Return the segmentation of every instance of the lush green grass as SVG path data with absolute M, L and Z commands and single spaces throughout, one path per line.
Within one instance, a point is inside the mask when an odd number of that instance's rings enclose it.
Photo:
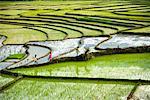
M 111 55 L 99 57 L 94 58 L 89 61 L 79 62 L 69 62 L 54 64 L 47 65 L 38 67 L 30 68 L 24 68 L 12 70 L 14 72 L 22 73 L 27 75 L 31 75 L 52 76 L 67 76 L 72 77 L 76 76 L 81 77 L 95 77 L 112 78 L 116 78 L 133 79 L 137 79 L 141 78 L 142 79 L 146 79 L 150 80 L 149 71 L 150 73 L 150 65 L 149 67 L 150 60 L 149 62 L 150 57 L 150 53 L 145 53 L 141 54 L 125 54 Z
M 41 13 L 45 13 L 49 12 L 50 13 L 55 11 L 51 10 L 36 10 L 34 11 L 30 11 L 22 13 L 21 15 L 26 16 L 36 16 L 36 15 Z
M 147 16 L 145 15 L 150 16 L 150 13 L 148 12 L 141 12 L 135 11 L 131 11 L 129 12 L 119 12 L 119 14 L 125 14 L 135 16 L 140 16 L 138 15 L 143 16 Z M 150 8 L 149 7 L 149 9 L 150 9 Z
M 81 36 L 80 33 L 69 29 L 66 29 L 66 28 L 58 28 L 58 27 L 56 28 L 56 27 L 52 27 L 53 28 L 62 30 L 68 34 L 68 38 L 76 38 L 76 37 L 80 37 Z M 50 26 L 51 27 L 51 26 Z
M 3 43 L 8 44 L 20 44 L 25 43 L 29 41 L 33 41 L 40 40 L 38 41 L 45 40 L 46 40 L 46 38 L 45 34 L 44 34 L 41 32 L 29 29 L 19 28 L 21 29 L 2 29 L 0 30 L 0 34 L 8 37 L 6 41 Z
M 13 22 L 23 23 L 30 24 L 36 24 L 34 25 L 39 24 L 46 24 L 46 22 L 41 22 L 35 21 L 31 21 L 19 20 L 8 20 L 6 21 Z M 21 26 L 19 24 L 16 25 Z
M 102 19 L 98 19 L 87 17 L 83 17 L 85 18 L 78 18 L 79 21 L 85 21 L 92 22 L 96 22 L 108 24 L 112 24 L 112 26 L 115 25 L 117 26 L 119 23 L 112 21 L 114 20 Z M 126 24 L 129 28 L 131 26 L 129 24 L 121 23 L 123 27 L 124 26 L 125 28 Z M 121 25 L 120 24 L 120 26 L 121 26 Z
M 73 14 L 77 14 L 90 15 L 94 15 L 95 17 L 95 15 L 99 16 L 108 17 L 119 18 L 123 18 L 128 19 L 126 18 L 134 20 L 138 20 L 141 21 L 139 20 L 144 21 L 149 21 L 150 19 L 150 18 L 143 17 L 137 16 L 139 17 L 135 16 L 127 16 L 129 17 L 122 15 L 117 15 L 112 13 L 108 11 L 90 11 L 84 10 L 86 11 L 83 10 L 79 10 L 81 11 L 73 11 L 69 13 Z
M 84 36 L 91 36 L 102 35 L 102 33 L 98 31 L 92 30 L 85 28 L 79 27 L 68 25 L 63 24 L 62 26 L 63 26 L 75 29 L 80 31 L 84 33 Z M 60 24 L 52 24 L 55 25 L 62 25 Z M 80 36 L 82 35 L 81 33 Z M 84 25 L 83 24 L 83 26 L 84 26 Z
M 141 33 L 141 34 L 144 33 L 150 33 L 150 27 L 145 27 L 143 28 L 135 29 L 127 31 L 128 32 Z
M 3 98 L 3 100 L 14 99 L 18 99 L 18 98 L 22 100 L 27 99 L 40 99 L 61 100 L 59 99 L 68 100 L 72 99 L 79 100 L 94 100 L 92 99 L 101 100 L 109 100 L 112 98 L 115 100 L 119 100 L 123 98 L 125 99 L 133 87 L 133 85 L 129 85 L 103 84 L 98 83 L 96 84 L 82 83 L 74 82 L 76 83 L 64 82 L 53 82 L 52 80 L 46 79 L 37 79 L 39 80 L 34 79 L 30 80 L 24 79 L 22 81 L 15 84 L 15 86 L 14 86 L 0 94 L 0 98 Z
M 4 11 L 0 11 L 0 14 L 13 15 L 22 14 L 20 13 L 26 12 L 28 11 L 22 10 L 2 10 Z
M 0 74 L 0 87 L 13 80 L 13 78 L 9 77 L 1 76 Z
M 11 29 L 9 28 L 13 29 L 17 28 L 21 28 L 23 26 L 14 25 L 4 24 L 0 24 L 0 29 Z
M 46 28 L 36 27 L 32 27 L 32 28 L 41 30 L 47 33 L 48 37 L 48 40 L 55 40 L 64 39 L 65 35 L 65 34 L 59 31 L 54 30 Z
M 101 6 L 104 8 L 100 8 L 88 9 L 91 10 L 116 10 L 121 8 L 125 8 L 126 10 L 126 8 L 135 7 L 141 7 L 138 5 L 128 5 L 118 6 L 116 6 L 120 4 L 118 4 L 115 5 L 111 6 L 113 5 L 109 5 L 112 7 L 107 6 L 109 7 L 105 6 Z
M 134 92 L 135 97 L 142 98 L 144 100 L 149 100 L 150 98 L 150 93 L 146 91 L 149 91 L 150 89 L 150 85 L 142 85 L 144 86 L 139 86 L 135 92 L 135 94 Z

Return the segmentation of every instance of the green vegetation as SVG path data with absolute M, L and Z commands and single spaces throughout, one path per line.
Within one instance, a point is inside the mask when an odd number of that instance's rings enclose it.
M 73 98 L 78 100 L 79 99 L 84 99 L 88 100 L 95 99 L 109 100 L 112 98 L 118 100 L 126 97 L 129 93 L 133 87 L 132 85 L 128 85 L 104 84 L 98 84 L 80 83 L 61 82 L 54 82 L 50 80 L 50 82 L 47 78 L 46 80 L 42 79 L 34 79 L 30 80 L 26 79 L 24 79 L 20 82 L 15 84 L 16 85 L 7 90 L 3 93 L 0 94 L 0 98 L 3 98 L 4 100 L 12 98 L 13 99 L 19 99 L 17 98 L 24 99 L 48 99 L 50 98 L 54 100 L 61 99 L 63 99 L 68 100 Z
M 27 32 L 23 32 L 24 35 L 22 35 L 18 34 L 24 29 L 18 29 L 17 33 L 16 33 L 14 28 L 21 27 L 30 27 L 31 25 L 36 29 L 40 29 L 35 25 L 40 25 L 44 26 L 48 24 L 54 24 L 59 25 L 57 27 L 53 26 L 47 26 L 52 28 L 61 30 L 66 32 L 69 35 L 65 38 L 72 38 L 79 37 L 83 36 L 79 33 L 75 31 L 67 29 L 68 28 L 58 27 L 60 26 L 63 26 L 70 28 L 76 29 L 82 32 L 86 36 L 95 36 L 100 35 L 113 34 L 117 32 L 117 31 L 112 29 L 102 27 L 99 25 L 113 27 L 118 29 L 118 31 L 122 31 L 125 30 L 130 29 L 132 32 L 131 28 L 140 27 L 144 25 L 149 25 L 149 13 L 143 11 L 149 9 L 148 2 L 146 1 L 143 2 L 139 1 L 141 3 L 135 2 L 137 0 L 129 1 L 131 0 L 123 1 L 124 2 L 117 0 L 119 1 L 83 1 L 85 2 L 77 1 L 69 1 L 65 2 L 61 1 L 32 1 L 32 3 L 27 1 L 28 2 L 3 2 L 0 4 L 1 6 L 0 19 L 2 19 L 2 23 L 4 23 L 8 25 L 10 25 L 9 21 L 13 25 L 5 27 L 6 27 L 6 30 L 3 29 L 4 25 L 0 27 L 0 34 L 3 35 L 7 36 L 8 38 L 5 42 L 5 44 L 10 44 L 8 43 L 15 44 L 24 43 L 28 41 L 54 40 L 61 39 L 65 37 L 65 35 L 60 32 L 58 32 L 55 30 L 40 27 L 41 32 L 40 31 L 35 33 L 37 34 L 34 38 L 32 35 L 34 30 L 25 29 L 26 30 L 30 30 Z M 51 36 L 47 39 L 41 31 L 45 31 L 44 32 Z M 17 37 L 17 36 L 21 37 L 25 36 L 23 37 L 25 38 L 20 38 L 19 40 L 15 41 L 16 40 L 13 36 Z M 8 28 L 12 27 L 13 29 L 11 30 Z M 80 14 L 84 16 L 80 16 L 77 14 Z M 32 34 L 28 35 L 28 33 L 32 33 Z M 98 31 L 97 29 L 101 30 L 102 31 Z M 140 12 L 137 11 L 140 10 Z M 143 15 L 145 16 L 140 16 Z
M 8 56 L 6 60 L 11 59 L 21 59 L 25 57 L 25 54 L 12 54 L 14 55 L 10 55 L 9 58 Z
M 21 28 L 21 26 L 15 25 L 4 24 L 0 24 L 0 30 L 5 29 L 10 29 Z
M 64 39 L 65 35 L 65 34 L 59 31 L 51 29 L 38 27 L 31 27 L 35 29 L 41 30 L 47 33 L 48 37 L 48 40 L 55 40 Z
M 13 78 L 4 76 L 0 76 L 0 87 L 1 87 L 7 83 L 13 80 Z
M 0 63 L 0 89 L 8 83 L 12 81 L 15 78 L 1 74 L 1 69 L 6 68 L 13 67 L 11 66 L 5 66 L 5 63 L 11 63 L 8 61 L 14 59 L 14 66 L 18 68 L 8 70 L 11 72 L 18 73 L 18 75 L 24 74 L 29 77 L 24 78 L 19 81 L 14 80 L 14 84 L 10 84 L 4 91 L 0 91 L 0 96 L 3 100 L 7 100 L 14 99 L 12 100 L 22 99 L 20 100 L 29 99 L 35 99 L 41 100 L 45 99 L 58 100 L 68 100 L 72 99 L 79 100 L 126 100 L 129 94 L 133 88 L 137 83 L 126 81 L 122 81 L 120 82 L 116 81 L 112 82 L 108 81 L 104 81 L 82 80 L 81 77 L 88 78 L 120 79 L 131 80 L 145 80 L 150 81 L 150 53 L 119 54 L 111 55 L 106 55 L 93 58 L 87 61 L 73 61 L 50 64 L 49 63 L 45 65 L 37 65 L 31 66 L 27 68 L 25 67 L 31 64 L 32 57 L 37 56 L 44 57 L 43 53 L 45 49 L 38 49 L 39 45 L 41 45 L 41 48 L 45 48 L 48 53 L 52 50 L 52 57 L 62 52 L 61 50 L 62 48 L 66 54 L 65 49 L 69 54 L 68 50 L 78 48 L 73 48 L 68 45 L 72 45 L 75 43 L 55 43 L 55 41 L 70 38 L 76 38 L 84 36 L 94 37 L 101 36 L 109 36 L 112 40 L 112 45 L 119 41 L 114 40 L 112 34 L 116 34 L 125 33 L 142 35 L 146 33 L 149 37 L 150 29 L 150 2 L 147 0 L 110 0 L 72 1 L 62 0 L 40 1 L 27 1 L 26 2 L 20 1 L 13 2 L 11 1 L 1 1 L 0 6 L 0 37 L 5 35 L 8 39 L 2 38 L 0 41 L 0 47 L 4 46 L 2 43 L 4 40 L 4 45 L 11 44 L 25 44 L 25 42 L 29 48 L 30 53 L 29 57 L 22 62 L 17 63 L 15 60 L 17 61 L 21 60 L 26 57 L 26 54 L 15 54 L 11 55 L 4 61 Z M 57 77 L 78 77 L 78 80 L 55 79 L 47 78 L 52 76 Z M 87 43 L 82 43 L 86 37 L 81 39 L 78 44 L 79 48 L 79 52 L 83 53 L 85 48 L 81 46 Z M 35 48 L 27 44 L 31 41 L 44 41 L 44 43 L 39 43 Z M 141 90 L 139 90 L 134 94 L 140 99 L 146 100 L 138 96 Z M 40 58 L 38 62 L 46 62 L 47 58 Z M 147 89 L 147 92 L 142 92 L 148 99 L 150 95 L 145 95 L 148 93 L 150 89 Z M 4 47 L 0 53 L 4 53 L 7 48 Z M 102 51 L 94 49 L 93 53 L 94 52 L 102 52 Z M 94 41 L 98 41 L 97 39 L 93 40 L 91 38 L 91 45 Z M 4 56 L 0 56 L 0 60 L 3 60 Z M 51 40 L 56 40 L 51 43 L 49 41 Z M 90 45 L 90 41 L 88 41 L 87 45 Z M 137 36 L 133 36 L 137 42 L 136 37 Z M 66 44 L 68 48 L 64 48 Z M 23 68 L 19 68 L 19 67 L 25 66 Z M 43 78 L 36 78 L 39 76 Z M 50 49 L 46 48 L 47 45 Z M 37 49 L 35 53 L 34 49 Z M 60 49 L 58 51 L 55 49 Z M 35 54 L 38 52 L 40 54 Z M 58 57 L 62 55 L 58 55 Z M 62 45 L 59 47 L 57 46 Z
M 0 14 L 9 15 L 16 15 L 24 12 L 28 12 L 24 10 L 4 10 L 0 12 Z M 9 13 L 8 14 L 8 12 L 9 12 Z
M 32 75 L 51 76 L 65 76 L 76 77 L 74 76 L 81 77 L 94 77 L 113 78 L 118 78 L 133 79 L 136 75 L 136 78 L 147 79 L 149 79 L 150 77 L 148 73 L 149 73 L 150 69 L 149 62 L 150 64 L 149 58 L 150 60 L 150 53 L 145 53 L 143 54 L 126 54 L 112 55 L 97 57 L 89 61 L 81 62 L 67 62 L 63 63 L 53 64 L 42 66 L 31 68 L 24 68 L 12 70 L 13 72 L 22 73 L 28 75 Z
M 4 44 L 17 44 L 15 43 L 20 44 L 21 44 L 25 43 L 29 41 L 32 41 L 39 40 L 37 41 L 46 40 L 46 38 L 45 34 L 44 34 L 41 32 L 29 29 L 19 28 L 21 29 L 1 29 L 0 32 L 1 35 L 4 35 L 8 37 L 6 41 L 5 40 Z
M 44 13 L 49 13 L 47 12 L 51 13 L 49 12 L 55 12 L 52 10 L 32 10 L 34 11 L 30 11 L 22 13 L 21 14 L 21 15 L 26 16 L 36 16 L 37 14 Z M 41 6 L 40 9 L 42 9 Z M 42 8 L 44 9 L 46 7 Z
M 85 11 L 81 10 L 83 11 L 76 11 L 69 13 L 72 14 L 81 14 L 91 16 L 92 15 L 93 16 L 98 15 L 96 16 L 109 17 L 117 18 L 120 19 L 118 18 L 123 19 L 127 19 L 127 17 L 123 15 L 117 15 L 107 11 L 99 11 L 101 12 L 95 11 Z M 137 16 L 139 17 L 135 16 L 128 16 L 128 19 L 137 20 L 143 21 L 141 20 L 145 21 L 149 21 L 150 19 L 150 18 L 143 17 Z
M 150 27 L 146 27 L 142 28 L 131 30 L 125 32 L 129 32 L 140 33 L 143 34 L 141 33 L 145 33 L 149 34 L 150 32 Z

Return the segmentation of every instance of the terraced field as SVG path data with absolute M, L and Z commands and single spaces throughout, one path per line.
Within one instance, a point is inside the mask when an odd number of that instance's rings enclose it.
M 29 99 L 37 100 L 41 99 L 60 100 L 73 100 L 71 99 L 80 100 L 150 100 L 150 32 L 150 2 L 147 0 L 109 0 L 89 1 L 83 0 L 85 1 L 28 1 L 24 2 L 18 1 L 14 2 L 6 1 L 0 2 L 0 99 L 3 100 L 20 100 Z

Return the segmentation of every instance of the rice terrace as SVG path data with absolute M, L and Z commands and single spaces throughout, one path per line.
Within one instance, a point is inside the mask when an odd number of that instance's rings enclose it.
M 0 1 L 0 100 L 150 100 L 150 0 L 70 0 L 29 1 L 4 1 Z

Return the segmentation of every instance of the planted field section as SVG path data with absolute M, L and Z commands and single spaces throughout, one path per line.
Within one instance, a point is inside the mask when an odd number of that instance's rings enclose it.
M 4 15 L 8 16 L 6 15 L 10 16 L 13 15 L 11 16 L 16 15 L 24 12 L 28 12 L 25 10 L 14 10 L 8 9 L 10 10 L 5 9 L 7 10 L 2 10 L 0 13 L 0 15 Z M 9 13 L 8 14 L 8 12 L 9 12 Z
M 77 1 L 64 3 L 60 4 L 52 3 L 42 4 L 35 2 L 33 4 L 28 2 L 24 3 L 17 2 L 12 4 L 8 3 L 9 6 L 2 6 L 6 3 L 0 4 L 2 5 L 1 9 L 0 18 L 3 22 L 8 21 L 7 24 L 16 24 L 19 26 L 26 26 L 31 25 L 33 26 L 32 30 L 38 30 L 40 31 L 36 33 L 43 32 L 48 34 L 47 39 L 46 39 L 41 36 L 37 36 L 37 40 L 37 41 L 42 40 L 53 40 L 69 38 L 74 38 L 84 36 L 93 36 L 108 35 L 117 33 L 121 31 L 130 30 L 137 28 L 144 27 L 148 25 L 149 25 L 149 15 L 148 11 L 146 12 L 141 12 L 137 14 L 131 12 L 138 12 L 138 10 L 148 10 L 149 8 L 147 4 L 148 3 L 143 3 L 139 4 L 135 2 L 125 1 L 127 2 L 122 2 L 118 0 L 119 1 L 95 1 L 81 2 Z M 8 36 L 9 37 L 5 43 L 6 45 L 12 36 L 9 32 L 2 31 L 1 34 L 4 35 L 4 34 Z M 24 38 L 23 37 L 19 43 L 21 43 L 29 41 L 35 41 L 36 39 Z M 16 41 L 11 42 L 13 43 L 17 43 L 18 42 Z M 39 23 L 41 27 L 37 26 Z M 12 32 L 16 30 L 11 30 Z M 42 27 L 45 26 L 46 24 L 46 27 Z M 38 38 L 41 37 L 41 39 Z
M 129 30 L 123 33 L 128 33 L 131 34 L 129 33 L 133 34 L 131 33 L 136 34 L 142 34 L 149 35 L 150 33 L 150 27 L 148 26 L 149 27 L 139 28 L 131 30 Z
M 54 100 L 61 99 L 73 99 L 71 98 L 78 99 L 84 99 L 88 100 L 95 99 L 99 99 L 104 100 L 108 99 L 108 100 L 112 98 L 117 99 L 122 99 L 126 98 L 132 89 L 133 87 L 133 85 L 125 85 L 117 84 L 119 85 L 113 84 L 101 84 L 101 82 L 96 84 L 82 83 L 78 82 L 70 83 L 69 81 L 59 82 L 55 82 L 55 80 L 47 79 L 31 79 L 33 80 L 27 79 L 23 79 L 22 81 L 18 83 L 10 89 L 0 94 L 0 98 L 7 99 L 19 99 L 17 98 L 24 99 L 48 99 L 50 98 Z
M 78 32 L 78 34 L 70 33 L 68 33 L 68 36 L 70 34 L 72 39 L 74 37 L 75 39 L 75 37 L 88 36 L 95 36 L 103 34 L 102 33 L 98 31 L 94 30 L 91 30 L 87 28 L 80 26 L 78 26 L 70 24 L 59 24 L 55 23 L 57 24 L 53 23 L 55 24 L 51 23 L 50 25 L 58 25 L 63 26 L 69 28 L 76 29 Z M 83 24 L 83 26 L 84 26 L 84 25 Z M 80 33 L 80 34 L 79 35 L 79 33 Z M 78 36 L 76 36 L 76 35 L 77 35 Z
M 71 38 L 80 37 L 81 35 L 81 33 L 79 33 L 80 31 L 66 27 L 63 27 L 63 25 L 58 25 L 60 26 L 54 25 L 43 25 L 45 26 L 41 26 L 46 28 L 58 30 L 60 33 L 61 31 L 61 35 L 62 34 L 67 38 Z M 54 35 L 55 35 L 55 34 L 54 33 Z M 51 40 L 51 39 L 50 38 L 50 40 Z
M 46 40 L 55 40 L 64 39 L 66 37 L 67 33 L 61 30 L 53 28 L 46 27 L 44 26 L 45 27 L 39 26 L 41 27 L 38 26 L 34 27 L 27 27 L 34 30 L 38 30 L 44 33 L 47 38 Z
M 0 28 L 1 30 L 4 29 L 15 29 L 22 28 L 22 26 L 14 25 L 4 24 L 0 24 Z
M 142 12 L 141 10 L 140 12 L 136 11 L 132 10 L 134 11 L 125 12 L 123 11 L 119 12 L 115 11 L 114 13 L 118 14 L 119 15 L 132 16 L 139 16 L 146 17 L 150 17 L 150 15 L 148 11 L 143 12 L 145 11 Z M 150 9 L 150 8 L 146 8 L 149 9 Z
M 109 17 L 121 19 L 125 19 L 136 20 L 143 21 L 141 20 L 146 21 L 148 21 L 149 18 L 145 16 L 140 16 L 130 14 L 132 15 L 130 17 L 129 15 L 127 19 L 126 17 L 127 17 L 125 14 L 120 15 L 116 13 L 113 13 L 118 10 L 118 13 L 120 9 L 124 9 L 124 13 L 125 12 L 129 11 L 127 10 L 130 9 L 130 11 L 133 11 L 129 8 L 138 8 L 140 11 L 141 9 L 147 9 L 149 8 L 145 8 L 143 7 L 148 7 L 147 5 L 143 5 L 137 4 L 139 5 L 130 4 L 125 6 L 124 5 L 118 6 L 116 5 L 108 7 L 108 8 L 106 7 L 102 8 L 104 7 L 100 8 L 102 7 L 98 8 L 94 8 L 93 6 L 93 10 L 88 10 L 90 9 L 86 10 L 77 10 L 70 13 L 67 14 L 69 14 L 80 15 L 78 14 L 93 16 L 105 17 Z M 146 12 L 145 15 L 147 14 Z M 114 10 L 113 8 L 114 6 Z M 140 9 L 139 9 L 140 8 L 142 8 Z
M 14 79 L 14 78 L 4 76 L 0 76 L 0 87 L 1 87 Z
M 41 18 L 35 17 L 36 18 L 32 17 L 32 19 L 30 18 L 26 18 L 30 20 L 34 19 L 38 21 L 45 22 L 47 22 L 49 24 L 58 24 L 63 26 L 64 25 L 74 26 L 76 28 L 83 28 L 84 31 L 86 29 L 91 32 L 87 33 L 86 32 L 84 33 L 90 36 L 97 35 L 101 35 L 103 31 L 102 31 L 100 27 L 98 27 L 98 28 L 91 25 L 87 25 L 87 24 L 80 23 L 73 21 L 64 20 L 55 18 L 51 18 L 47 17 L 48 18 L 43 18 L 39 17 Z M 62 31 L 65 30 L 64 31 L 69 29 L 63 29 L 61 26 L 61 29 Z M 72 34 L 74 33 L 68 31 L 69 34 L 67 35 Z M 74 34 L 76 34 L 75 31 Z M 51 26 L 52 28 L 52 25 Z
M 137 27 L 148 25 L 149 25 L 149 13 L 144 13 L 143 11 L 143 17 L 142 15 L 140 16 L 139 16 L 135 14 L 134 16 L 134 13 L 130 12 L 132 14 L 128 16 L 125 14 L 120 14 L 120 15 L 116 13 L 124 13 L 122 12 L 123 11 L 119 12 L 119 9 L 122 10 L 123 8 L 124 12 L 127 12 L 128 13 L 129 8 L 131 11 L 136 8 L 137 12 L 139 11 L 137 10 L 145 9 L 149 9 L 147 5 L 143 5 L 137 4 L 134 5 L 129 3 L 130 4 L 120 4 L 119 6 L 117 5 L 106 6 L 102 7 L 104 6 L 94 7 L 92 9 L 92 7 L 88 9 L 84 9 L 84 7 L 82 11 L 82 8 L 75 11 L 66 13 L 66 15 L 71 16 L 77 17 L 77 20 L 86 22 L 91 22 L 107 24 L 114 26 L 119 26 L 126 27 L 131 30 L 133 27 L 133 29 Z M 115 9 L 113 12 L 112 9 Z M 117 9 L 118 11 L 116 11 Z M 98 9 L 100 10 L 97 10 Z
M 150 94 L 149 96 L 150 93 L 148 92 L 146 92 L 150 90 L 150 86 L 148 85 L 142 85 L 144 86 L 139 86 L 136 90 L 133 98 L 136 98 L 134 99 L 140 98 L 146 100 L 150 99 Z
M 95 58 L 87 62 L 68 62 L 64 63 L 41 66 L 34 68 L 23 68 L 12 70 L 14 72 L 20 73 L 28 75 L 37 76 L 58 76 L 77 77 L 99 77 L 104 78 L 123 79 L 142 79 L 149 80 L 150 78 L 149 72 L 150 70 L 149 62 L 150 64 L 149 57 L 150 59 L 149 53 L 144 53 L 146 54 L 128 54 L 112 55 L 104 56 Z M 142 63 L 143 62 L 145 63 Z
M 0 32 L 1 35 L 7 36 L 7 40 L 3 43 L 8 44 L 16 44 L 17 43 L 18 44 L 25 43 L 25 42 L 38 40 L 38 41 L 42 40 L 46 40 L 46 38 L 45 34 L 44 34 L 41 32 L 34 30 L 21 28 L 19 29 L 1 29 Z

